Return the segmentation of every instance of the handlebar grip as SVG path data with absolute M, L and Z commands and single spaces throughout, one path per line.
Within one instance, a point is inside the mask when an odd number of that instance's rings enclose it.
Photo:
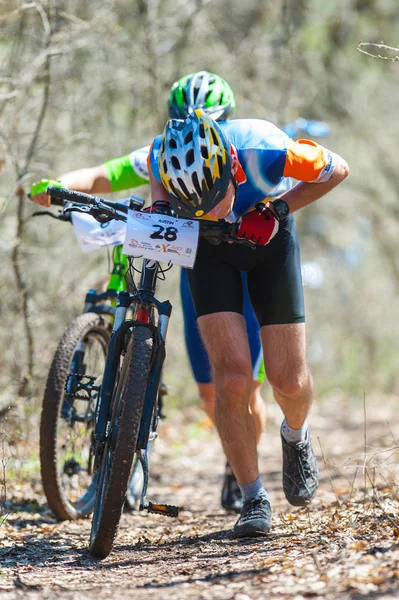
M 84 204 L 93 204 L 94 197 L 88 194 L 71 190 L 65 188 L 61 188 L 50 186 L 47 189 L 47 193 L 53 198 Z

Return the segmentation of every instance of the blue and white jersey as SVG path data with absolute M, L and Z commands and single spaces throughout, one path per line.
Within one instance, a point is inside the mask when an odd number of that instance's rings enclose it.
M 218 123 L 232 146 L 231 151 L 236 153 L 239 161 L 239 167 L 235 177 L 238 184 L 238 188 L 232 216 L 237 218 L 246 213 L 258 203 L 268 198 L 273 198 L 281 195 L 294 186 L 294 180 L 313 182 L 327 181 L 334 171 L 335 155 L 331 152 L 315 142 L 310 140 L 293 140 L 280 129 L 268 121 L 257 119 L 237 119 Z M 158 164 L 158 157 L 162 136 L 157 136 L 152 145 L 149 157 L 150 167 L 155 178 L 161 182 Z

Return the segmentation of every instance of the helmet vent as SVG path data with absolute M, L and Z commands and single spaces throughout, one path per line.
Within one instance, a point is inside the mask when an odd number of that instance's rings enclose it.
M 193 139 L 193 131 L 189 131 L 186 135 L 184 139 L 184 143 L 187 144 L 189 144 Z
M 209 156 L 207 147 L 205 146 L 201 146 L 201 154 L 204 159 L 208 159 Z
M 175 149 L 177 148 L 177 144 L 175 139 L 173 138 L 172 137 L 169 141 L 169 147 Z
M 181 168 L 180 163 L 177 157 L 173 155 L 171 158 L 171 162 L 174 168 L 180 170 Z
M 213 142 L 215 145 L 219 145 L 217 144 L 219 143 L 218 138 L 214 129 L 212 128 L 210 129 L 211 133 Z
M 211 190 L 213 186 L 214 182 L 213 182 L 211 170 L 208 167 L 204 166 L 203 170 L 205 179 L 207 186 L 208 190 Z
M 188 199 L 190 198 L 190 194 L 187 188 L 185 183 L 181 178 L 177 178 L 177 181 L 183 192 L 183 193 L 186 197 L 186 199 Z
M 205 137 L 205 128 L 202 122 L 199 126 L 199 133 L 201 138 L 205 139 L 206 135 Z
M 186 166 L 189 167 L 194 163 L 195 158 L 193 149 L 191 149 L 187 152 L 186 157 Z
M 165 173 L 167 173 L 167 163 L 165 159 L 163 162 L 163 168 Z
M 176 197 L 180 197 L 181 195 L 181 193 L 177 190 L 172 181 L 170 181 L 169 184 L 171 189 L 173 193 Z
M 220 174 L 222 172 L 223 166 L 224 165 L 222 157 L 219 155 L 218 154 L 217 158 L 219 170 Z
M 198 176 L 196 172 L 195 171 L 192 175 L 192 181 L 198 195 L 199 196 L 201 197 L 202 193 L 201 187 L 199 181 Z

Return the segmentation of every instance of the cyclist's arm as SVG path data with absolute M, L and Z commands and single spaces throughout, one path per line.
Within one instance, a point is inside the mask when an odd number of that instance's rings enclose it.
M 333 174 L 326 182 L 316 183 L 306 182 L 302 181 L 298 183 L 290 190 L 282 196 L 288 205 L 291 213 L 296 211 L 310 204 L 325 195 L 344 180 L 349 175 L 349 168 L 345 160 L 336 154 L 336 163 Z
M 67 188 L 82 192 L 96 194 L 103 193 L 118 192 L 148 184 L 148 170 L 147 165 L 148 147 L 144 147 L 124 156 L 110 160 L 101 165 L 91 168 L 81 169 L 64 174 L 60 178 L 61 183 Z
M 344 180 L 349 175 L 349 168 L 345 160 L 338 155 L 330 151 L 318 144 L 309 140 L 299 140 L 295 142 L 289 139 L 283 175 L 297 179 L 300 182 L 282 196 L 289 206 L 290 212 L 294 212 L 310 204 L 325 195 Z
M 59 176 L 58 179 L 64 187 L 77 191 L 90 194 L 103 194 L 112 192 L 111 184 L 106 166 L 103 164 L 95 167 L 75 170 Z
M 148 146 L 119 158 L 113 159 L 103 164 L 90 168 L 79 169 L 60 175 L 57 179 L 63 186 L 73 190 L 91 194 L 103 194 L 125 190 L 131 188 L 135 188 L 148 183 L 148 175 L 146 159 L 148 152 Z M 50 206 L 51 198 L 44 192 L 34 195 L 30 195 L 32 200 L 44 206 Z
M 91 168 L 75 170 L 61 175 L 55 180 L 42 180 L 32 185 L 30 196 L 32 201 L 42 206 L 49 207 L 51 204 L 51 198 L 46 192 L 48 184 L 53 185 L 59 185 L 66 188 L 86 193 L 98 194 L 102 194 L 111 192 L 111 185 L 105 165 L 99 165 Z

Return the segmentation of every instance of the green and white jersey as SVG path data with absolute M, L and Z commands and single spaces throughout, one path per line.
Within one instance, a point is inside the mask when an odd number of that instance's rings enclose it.
M 138 187 L 149 183 L 149 179 L 147 162 L 150 146 L 146 146 L 142 148 L 131 152 L 131 153 L 119 158 L 112 159 L 104 163 L 111 186 L 112 192 L 116 192 Z

